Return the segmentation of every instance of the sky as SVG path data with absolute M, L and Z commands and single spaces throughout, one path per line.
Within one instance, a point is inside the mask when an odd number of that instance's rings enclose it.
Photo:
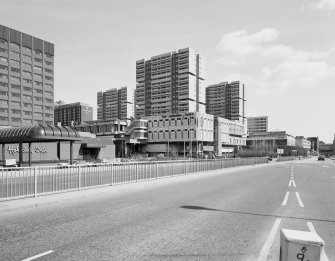
M 206 86 L 215 83 L 238 80 L 246 84 L 246 116 L 261 116 L 265 115 L 269 117 L 269 130 L 286 130 L 290 135 L 307 137 L 316 136 L 326 143 L 333 142 L 335 129 L 335 0 L 156 0 L 0 0 L 0 24 L 32 35 L 55 44 L 55 101 L 62 100 L 67 103 L 78 102 L 89 103 L 94 109 L 94 118 L 96 118 L 97 92 L 124 86 L 135 88 L 136 84 L 135 70 L 136 60 L 149 59 L 153 56 L 187 47 L 194 49 L 205 58 Z

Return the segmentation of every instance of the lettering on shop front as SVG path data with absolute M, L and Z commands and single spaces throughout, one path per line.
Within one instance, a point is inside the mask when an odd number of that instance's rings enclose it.
M 9 146 L 7 150 L 8 151 L 10 155 L 12 155 L 16 153 L 19 153 L 19 146 Z M 36 147 L 31 149 L 31 154 L 36 153 L 47 153 L 47 150 L 44 148 L 43 148 Z M 29 153 L 29 148 L 25 147 L 22 147 L 22 152 L 25 153 Z

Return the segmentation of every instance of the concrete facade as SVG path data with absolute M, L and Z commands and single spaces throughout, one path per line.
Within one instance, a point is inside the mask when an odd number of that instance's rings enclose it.
M 248 133 L 259 132 L 268 132 L 268 116 L 259 116 L 255 117 L 248 117 L 247 120 L 247 127 Z
M 174 52 L 170 52 L 152 57 L 149 61 L 144 59 L 136 61 L 136 76 L 135 105 L 135 114 L 136 118 L 155 115 L 168 115 L 180 113 L 186 113 L 196 111 L 205 113 L 204 66 L 203 57 L 190 48 L 185 48 Z
M 245 110 L 245 85 L 239 81 L 235 81 L 230 83 L 226 82 L 223 82 L 216 84 L 211 85 L 206 88 L 206 113 L 219 117 L 228 119 L 234 121 L 238 121 L 245 125 L 246 125 Z
M 62 126 L 67 126 L 76 125 L 80 124 L 86 121 L 92 121 L 93 119 L 93 107 L 92 107 L 87 104 L 79 102 L 75 103 L 65 104 L 55 103 L 54 110 L 54 123 L 56 126 L 59 122 Z
M 97 92 L 97 106 L 98 104 L 97 112 L 97 116 L 98 120 L 112 120 L 116 119 L 125 120 L 130 120 L 134 115 L 134 90 L 130 88 L 126 87 L 122 87 L 119 89 L 114 88 L 108 90 L 104 92 Z
M 295 146 L 310 151 L 311 147 L 311 142 L 302 136 L 298 136 L 296 137 L 295 138 L 295 142 L 296 140 Z
M 255 149 L 275 151 L 279 148 L 280 149 L 284 149 L 284 153 L 286 153 L 294 149 L 295 145 L 295 137 L 286 133 L 286 131 L 271 131 L 273 132 L 269 132 L 251 133 L 247 139 L 247 147 L 250 148 Z
M 48 42 L 10 28 L 0 25 L 0 126 L 27 126 L 35 124 L 45 124 L 54 125 L 54 44 Z

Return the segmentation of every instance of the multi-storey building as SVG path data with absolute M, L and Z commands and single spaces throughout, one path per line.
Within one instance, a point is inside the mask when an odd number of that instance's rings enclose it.
M 54 122 L 57 126 L 59 122 L 62 126 L 68 126 L 81 124 L 82 122 L 91 121 L 93 120 L 93 108 L 90 106 L 84 103 L 79 102 L 67 104 L 60 102 L 54 104 Z
M 137 81 L 135 93 L 135 114 L 136 118 L 155 115 L 166 115 L 191 112 L 205 112 L 205 101 L 204 74 L 203 57 L 190 48 L 185 48 L 174 52 L 170 52 L 152 57 L 149 61 L 144 59 L 136 61 L 136 81 Z
M 53 125 L 54 121 L 54 44 L 4 26 L 0 25 L 0 126 L 24 126 L 36 124 L 48 124 Z
M 108 90 L 104 92 L 97 92 L 97 103 L 98 107 L 97 112 L 97 116 L 98 120 L 111 120 L 115 119 L 126 120 L 130 120 L 130 118 L 134 116 L 134 105 L 133 107 L 134 94 L 133 90 L 127 87 L 123 87 L 119 89 L 114 88 Z
M 230 83 L 224 82 L 208 86 L 206 89 L 206 113 L 231 120 L 240 122 L 244 124 L 246 123 L 245 116 L 245 85 L 237 81 L 235 81 Z
M 247 125 L 248 133 L 263 132 L 267 132 L 268 130 L 268 116 L 258 116 L 256 117 L 248 117 L 247 120 Z

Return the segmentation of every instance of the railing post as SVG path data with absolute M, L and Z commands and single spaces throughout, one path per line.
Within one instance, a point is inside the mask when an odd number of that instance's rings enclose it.
M 80 189 L 80 184 L 81 180 L 80 171 L 80 166 L 78 166 L 78 192 Z
M 154 163 L 156 164 L 156 180 L 158 177 L 158 162 Z
M 174 169 L 173 160 L 172 163 L 172 178 L 174 175 Z
M 36 169 L 34 166 L 34 197 L 37 197 L 37 180 Z
M 138 164 L 136 164 L 136 182 L 138 182 Z

